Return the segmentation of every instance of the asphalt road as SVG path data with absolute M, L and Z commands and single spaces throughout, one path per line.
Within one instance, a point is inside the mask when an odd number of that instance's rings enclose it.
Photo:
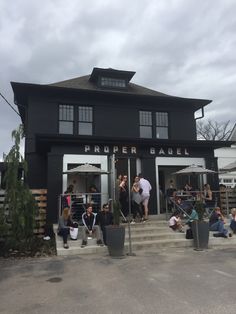
M 198 252 L 189 249 L 170 249 L 157 252 L 138 252 L 135 257 L 126 257 L 122 259 L 112 259 L 108 256 L 100 255 L 77 257 L 59 257 L 15 260 L 9 259 L 0 259 L 0 314 L 6 314 L 39 314 L 84 313 L 92 314 L 121 313 L 130 314 L 149 313 L 168 314 L 173 313 L 236 314 L 236 248 L 218 249 Z

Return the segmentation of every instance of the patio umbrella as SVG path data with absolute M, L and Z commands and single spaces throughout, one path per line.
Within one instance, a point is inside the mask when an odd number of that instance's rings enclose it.
M 110 172 L 106 171 L 105 171 L 93 165 L 86 163 L 84 164 L 71 169 L 64 172 L 62 173 L 65 174 L 81 173 L 86 174 L 107 174 Z
M 234 162 L 233 162 L 222 168 L 221 171 L 226 172 L 236 171 L 236 161 Z
M 91 175 L 96 175 L 109 174 L 109 172 L 101 169 L 93 165 L 86 163 L 71 169 L 63 172 L 63 174 L 76 174 L 85 175 L 85 186 L 87 192 L 88 186 L 88 176 Z
M 215 173 L 215 171 L 204 168 L 204 167 L 193 164 L 194 165 L 191 165 L 187 167 L 176 172 L 174 173 L 177 174 L 189 175 L 192 174 L 202 174 Z
M 181 175 L 199 175 L 202 180 L 202 174 L 212 174 L 216 173 L 215 171 L 208 169 L 207 169 L 202 166 L 200 166 L 193 164 L 189 166 L 174 173 L 174 174 Z M 200 182 L 200 186 L 201 184 L 203 182 Z

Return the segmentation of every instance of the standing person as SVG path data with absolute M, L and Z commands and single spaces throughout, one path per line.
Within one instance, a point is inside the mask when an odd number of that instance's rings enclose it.
M 148 212 L 149 214 L 148 208 L 148 204 L 150 196 L 150 192 L 152 188 L 150 182 L 148 180 L 144 179 L 143 175 L 140 173 L 138 176 L 140 180 L 139 181 L 140 190 L 142 199 L 142 204 L 144 207 L 144 221 L 147 221 L 148 219 Z
M 74 227 L 74 225 L 71 219 L 70 213 L 70 209 L 67 207 L 66 206 L 63 210 L 62 214 L 59 218 L 58 225 L 58 235 L 63 237 L 63 245 L 65 249 L 68 249 L 69 247 L 67 243 L 68 236 L 70 232 L 70 228 L 72 231 Z
M 118 201 L 119 201 L 120 185 L 123 180 L 123 176 L 121 173 L 116 180 L 115 187 L 115 200 Z
M 109 206 L 107 203 L 105 205 L 104 203 L 101 212 L 100 210 L 97 216 L 97 220 L 99 224 L 103 234 L 103 241 L 105 245 L 107 245 L 106 236 L 106 226 L 114 224 L 113 223 L 113 215 L 111 211 L 110 213 Z
M 93 210 L 97 213 L 101 206 L 101 194 L 95 185 L 91 185 L 89 189 L 89 190 L 91 194 L 90 201 L 93 205 L 95 210 Z
M 129 206 L 128 199 L 129 195 L 128 190 L 127 179 L 127 175 L 125 175 L 124 174 L 123 179 L 119 186 L 119 201 L 121 206 L 121 210 L 125 218 L 126 217 L 128 216 L 128 210 Z
M 96 214 L 93 213 L 93 209 L 91 204 L 88 204 L 87 207 L 86 211 L 82 216 L 83 227 L 82 228 L 82 244 L 81 246 L 82 248 L 86 246 L 87 244 L 87 235 L 92 236 L 94 233 L 97 239 L 97 245 L 102 246 L 103 246 L 103 244 L 101 238 L 101 233 L 100 228 L 97 224 L 96 218 Z
M 74 188 L 72 184 L 68 186 L 66 191 L 65 191 L 63 196 L 62 197 L 62 211 L 65 208 L 71 208 L 71 194 L 73 194 L 73 190 Z
M 131 189 L 132 210 L 133 214 L 133 221 L 130 223 L 135 223 L 135 220 L 138 213 L 140 217 L 140 221 L 143 221 L 143 214 L 141 208 L 141 204 L 142 198 L 140 194 L 140 187 L 139 182 L 140 180 L 138 176 L 137 175 L 134 179 L 134 182 Z
M 173 202 L 176 196 L 176 188 L 175 188 L 173 180 L 170 180 L 169 185 L 169 186 L 166 190 L 166 197 L 167 201 L 168 211 L 171 212 L 173 207 Z
M 204 184 L 203 198 L 204 204 L 205 202 L 205 207 L 207 215 L 210 216 L 211 214 L 211 209 L 213 209 L 214 205 L 213 196 L 210 185 L 208 184 Z
M 221 212 L 221 211 L 220 207 L 216 207 L 213 212 L 211 216 L 210 215 L 209 224 L 210 228 L 208 229 L 211 231 L 218 231 L 218 233 L 214 234 L 213 235 L 213 236 L 218 237 L 222 237 L 227 238 L 227 233 L 228 233 L 227 229 L 224 228 L 225 220 L 223 215 Z

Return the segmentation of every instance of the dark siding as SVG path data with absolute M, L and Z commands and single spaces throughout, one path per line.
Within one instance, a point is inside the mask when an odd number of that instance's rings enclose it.
M 45 155 L 41 155 L 32 153 L 33 154 L 26 154 L 26 159 L 29 171 L 28 170 L 27 181 L 31 189 L 45 189 L 47 186 L 47 158 Z
M 169 138 L 172 140 L 196 140 L 196 126 L 194 117 L 194 113 L 191 111 L 187 111 L 179 110 L 181 111 L 176 111 L 170 112 L 169 123 Z
M 56 134 L 58 133 L 58 103 L 54 102 L 53 102 L 48 99 L 38 98 L 37 100 L 34 96 L 34 98 L 30 99 L 28 109 L 28 129 L 27 127 L 28 133 L 28 137 L 33 137 L 35 133 Z
M 112 106 L 112 105 L 108 107 L 106 106 L 100 106 L 95 108 L 94 112 L 95 130 L 94 134 L 97 136 L 125 137 L 133 137 L 135 138 L 139 136 L 138 110 L 131 107 L 125 106 Z
M 50 222 L 57 222 L 58 218 L 58 214 L 59 196 L 62 192 L 62 181 L 63 161 L 63 157 L 62 155 L 58 155 L 48 154 L 48 162 L 47 183 L 47 187 L 49 192 L 50 190 L 50 193 L 48 193 L 47 208 L 47 221 Z

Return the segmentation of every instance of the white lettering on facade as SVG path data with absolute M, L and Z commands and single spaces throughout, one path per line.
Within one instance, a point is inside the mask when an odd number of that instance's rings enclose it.
M 100 147 L 97 145 L 95 145 L 94 148 L 94 152 L 96 153 L 100 153 Z
M 165 155 L 165 150 L 164 152 L 163 148 L 160 148 L 159 153 L 159 155 Z
M 90 145 L 85 145 L 85 152 L 91 151 L 90 150 Z
M 155 148 L 151 147 L 150 150 L 150 154 L 155 154 L 156 152 L 155 153 Z
M 181 148 L 177 148 L 176 150 L 176 154 L 179 155 L 181 155 Z
M 122 147 L 122 153 L 127 154 L 127 147 Z
M 189 156 L 189 153 L 185 147 L 184 152 L 184 154 L 188 156 Z
M 113 153 L 115 153 L 119 151 L 119 150 L 118 146 L 113 146 Z
M 104 151 L 105 153 L 109 153 L 109 146 L 104 146 Z
M 116 146 L 111 146 L 105 145 L 103 146 L 95 145 L 91 148 L 91 145 L 85 145 L 84 148 L 84 152 L 86 153 L 91 152 L 92 149 L 94 153 L 105 153 L 107 154 L 112 153 L 117 154 L 115 153 L 126 154 L 137 154 L 137 148 L 134 146 L 129 147 L 127 146 L 120 146 L 122 147 Z M 160 147 L 150 147 L 149 150 L 149 154 L 152 155 L 168 155 L 172 156 L 176 155 L 180 156 L 182 155 L 189 156 L 190 154 L 187 148 L 183 148 L 179 147 L 175 148 L 170 147 L 166 148 Z
M 172 148 L 168 148 L 168 155 L 173 155 L 173 149 Z

